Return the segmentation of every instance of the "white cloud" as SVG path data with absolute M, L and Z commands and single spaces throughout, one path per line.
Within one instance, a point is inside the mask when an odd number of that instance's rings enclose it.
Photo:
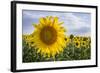
M 70 23 L 69 28 L 74 29 L 78 29 L 84 27 L 90 27 L 90 24 L 86 23 L 84 20 L 84 18 L 83 20 L 81 16 L 81 18 L 77 16 L 72 13 L 69 13 L 65 14 L 66 21 L 67 19 L 69 23 Z M 66 22 L 66 24 L 67 24 L 67 23 Z M 70 25 L 71 25 L 71 26 L 70 27 Z

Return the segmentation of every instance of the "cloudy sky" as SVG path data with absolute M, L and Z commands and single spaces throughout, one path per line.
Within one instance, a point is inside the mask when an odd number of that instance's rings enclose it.
M 22 16 L 23 34 L 29 34 L 33 32 L 34 30 L 34 26 L 33 28 L 32 24 L 37 23 L 39 23 L 39 19 L 40 17 L 53 16 L 57 16 L 59 19 L 59 21 L 63 21 L 64 22 L 63 26 L 68 30 L 66 33 L 68 35 L 72 34 L 77 35 L 81 35 L 86 36 L 86 35 L 90 36 L 91 34 L 91 14 L 89 13 L 84 13 L 80 12 L 82 13 L 70 12 L 57 12 L 45 11 L 41 11 L 27 10 L 23 10 Z

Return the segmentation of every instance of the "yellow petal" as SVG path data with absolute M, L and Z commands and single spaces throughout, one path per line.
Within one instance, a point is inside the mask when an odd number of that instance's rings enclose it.
M 58 24 L 58 17 L 55 17 L 53 21 L 54 26 L 56 24 Z
M 64 23 L 64 22 L 60 22 L 59 25 L 65 24 Z
M 40 24 L 44 25 L 45 23 L 45 18 L 41 18 L 39 19 L 40 23 Z

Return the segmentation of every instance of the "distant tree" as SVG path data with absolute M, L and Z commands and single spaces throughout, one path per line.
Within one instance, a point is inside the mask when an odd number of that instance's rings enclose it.
M 70 36 L 71 41 L 74 37 L 74 35 L 72 33 Z

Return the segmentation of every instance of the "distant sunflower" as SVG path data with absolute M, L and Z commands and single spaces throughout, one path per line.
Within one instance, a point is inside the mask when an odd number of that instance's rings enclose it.
M 80 48 L 81 46 L 80 41 L 75 41 L 74 43 L 76 48 Z
M 82 41 L 83 40 L 84 41 L 88 41 L 89 39 L 87 37 L 83 37 Z
M 67 46 L 70 42 L 71 41 L 69 37 L 65 37 L 66 44 Z
M 87 47 L 87 42 L 85 41 L 81 41 L 81 46 L 85 48 Z
M 73 40 L 76 41 L 80 41 L 80 37 L 78 36 L 76 36 L 76 38 L 75 36 Z
M 91 48 L 91 39 L 92 38 L 88 37 L 88 48 Z
M 37 48 L 37 53 L 39 53 L 44 56 L 50 57 L 52 57 L 50 56 L 55 57 L 55 55 L 61 53 L 59 52 L 63 52 L 63 50 L 66 45 L 65 38 L 64 39 L 65 35 L 65 31 L 64 27 L 63 27 L 60 25 L 64 23 L 63 22 L 59 22 L 58 19 L 58 17 L 46 16 L 48 17 L 44 17 L 39 19 L 39 23 L 38 24 L 34 24 L 35 29 L 33 33 L 34 33 L 33 39 L 36 50 Z
M 34 44 L 33 39 L 32 37 L 34 36 L 30 35 L 23 35 L 23 40 L 25 40 L 25 42 L 30 46 L 28 47 L 33 47 L 34 46 L 33 42 Z
M 84 37 L 83 36 L 82 41 L 81 43 L 82 47 L 86 48 L 90 48 L 91 46 L 90 45 L 91 39 L 88 37 Z

